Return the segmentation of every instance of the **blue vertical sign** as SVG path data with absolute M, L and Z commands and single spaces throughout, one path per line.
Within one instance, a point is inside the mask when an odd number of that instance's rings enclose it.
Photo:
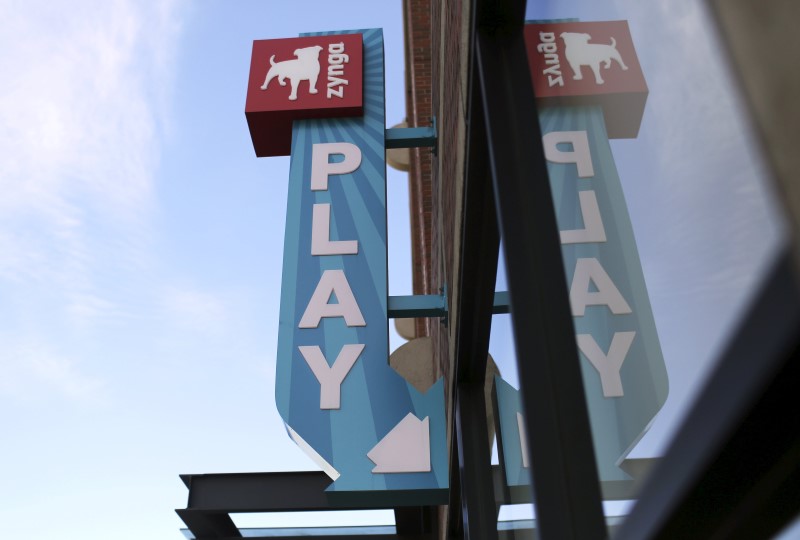
M 291 436 L 334 480 L 328 491 L 331 502 L 345 506 L 381 501 L 391 504 L 441 504 L 446 502 L 448 481 L 443 384 L 442 379 L 422 395 L 388 365 L 386 189 L 383 39 L 381 30 L 363 30 L 364 64 L 364 117 L 294 121 L 285 237 L 275 402 Z
M 543 144 L 562 247 L 562 251 L 599 474 L 602 481 L 624 481 L 630 478 L 619 466 L 647 430 L 668 397 L 668 379 L 626 203 L 608 138 L 636 138 L 642 121 L 648 90 L 626 21 L 531 21 L 524 30 L 532 81 L 536 93 Z M 500 379 L 494 386 L 506 480 L 510 487 L 530 482 L 520 452 L 521 409 L 518 391 Z
M 618 466 L 645 432 L 667 398 L 668 380 L 631 223 L 611 149 L 601 106 L 548 107 L 540 112 L 544 149 L 561 238 L 563 259 L 570 291 L 570 298 L 600 476 L 604 480 L 624 480 L 629 478 Z
M 540 109 L 540 122 L 549 177 L 561 239 L 564 263 L 599 474 L 602 481 L 630 480 L 619 466 L 646 431 L 667 398 L 668 379 L 627 207 L 609 143 L 602 106 L 563 106 Z M 495 399 L 499 430 L 501 460 L 508 486 L 524 485 L 530 482 L 523 444 L 520 397 L 517 390 L 498 377 L 495 383 Z

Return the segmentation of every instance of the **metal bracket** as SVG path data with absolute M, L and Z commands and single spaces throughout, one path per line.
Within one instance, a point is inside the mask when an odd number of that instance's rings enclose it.
M 432 127 L 400 128 L 391 128 L 385 129 L 385 149 L 404 148 L 431 147 L 435 156 L 438 149 L 438 135 L 437 130 L 436 117 L 432 117 Z
M 439 317 L 444 319 L 446 325 L 448 314 L 446 288 L 443 287 L 441 295 L 422 295 L 388 296 L 388 318 L 412 318 Z M 504 314 L 510 312 L 509 292 L 505 291 L 497 291 L 494 295 L 492 314 Z
M 390 296 L 388 299 L 388 314 L 389 318 L 406 318 L 429 317 L 447 317 L 446 297 L 443 295 L 411 295 L 409 296 Z

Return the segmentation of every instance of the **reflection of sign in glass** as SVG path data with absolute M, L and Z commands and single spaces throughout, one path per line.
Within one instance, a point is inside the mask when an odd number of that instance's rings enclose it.
M 584 381 L 599 472 L 602 480 L 627 480 L 627 476 L 618 466 L 644 433 L 666 400 L 668 391 L 667 375 L 627 209 L 605 129 L 603 112 L 599 106 L 546 108 L 540 114 L 544 148 L 561 237 L 562 250 Z M 499 389 L 501 424 L 506 434 L 514 428 L 514 414 L 520 410 L 510 386 L 503 384 Z M 518 463 L 519 444 L 513 440 L 505 445 L 505 463 Z M 527 482 L 527 473 L 515 468 L 505 472 L 510 486 Z
M 529 55 L 539 55 L 541 62 L 530 59 L 537 93 L 548 86 L 548 76 L 562 76 L 563 87 L 555 83 L 540 105 L 540 119 L 546 160 L 560 233 L 565 267 L 599 471 L 602 480 L 625 480 L 629 478 L 618 466 L 642 435 L 666 400 L 668 389 L 667 375 L 627 208 L 611 151 L 606 123 L 631 127 L 630 116 L 636 116 L 635 127 L 637 132 L 647 92 L 643 79 L 627 88 L 626 78 L 632 70 L 641 75 L 624 21 L 609 23 L 555 23 L 526 25 L 526 33 Z M 521 438 L 518 432 L 519 401 L 514 389 L 500 380 L 496 383 L 496 394 L 507 481 L 511 486 L 529 482 L 520 453 Z M 574 78 L 558 71 L 557 67 L 566 65 L 593 74 L 603 72 L 603 85 L 594 76 Z M 637 88 L 644 89 L 626 110 L 617 100 L 627 92 L 635 92 Z M 578 42 L 578 52 L 567 53 L 559 44 L 556 35 L 570 48 Z M 595 41 L 607 42 L 603 47 L 586 50 Z M 628 116 L 620 122 L 616 115 Z
M 525 37 L 532 80 L 539 107 L 595 104 L 602 107 L 609 136 L 613 138 L 636 138 L 639 129 L 648 91 L 644 77 L 636 55 L 627 21 L 606 21 L 602 22 L 575 22 L 526 24 Z
M 613 60 L 622 70 L 628 70 L 619 53 L 616 46 L 616 40 L 612 36 L 610 45 L 589 42 L 592 38 L 589 33 L 561 32 L 560 37 L 564 43 L 564 54 L 573 72 L 573 80 L 579 80 L 583 79 L 582 68 L 585 66 L 589 67 L 594 75 L 595 83 L 599 85 L 605 84 L 601 74 L 601 68 L 610 69 Z

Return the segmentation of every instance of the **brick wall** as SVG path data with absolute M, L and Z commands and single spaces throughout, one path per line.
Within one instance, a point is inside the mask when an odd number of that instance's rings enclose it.
M 466 85 L 466 7 L 459 1 L 445 2 L 438 0 L 404 0 L 404 11 L 406 38 L 406 68 L 407 116 L 411 126 L 428 125 L 433 114 L 437 116 L 439 152 L 433 156 L 428 148 L 412 151 L 409 178 L 411 215 L 414 294 L 436 294 L 446 285 L 448 292 L 448 301 L 451 312 L 453 307 L 452 290 L 457 278 L 458 240 L 460 236 L 461 186 L 463 174 L 464 120 Z M 434 344 L 436 376 L 444 376 L 451 383 L 450 336 L 448 329 L 435 319 L 419 319 L 417 323 L 417 335 L 431 335 Z M 446 387 L 447 398 L 450 394 L 449 383 Z
M 406 25 L 407 108 L 410 125 L 423 125 L 435 114 L 438 128 L 438 153 L 432 156 L 427 149 L 412 153 L 410 177 L 414 279 L 414 293 L 436 294 L 442 287 L 447 286 L 449 310 L 451 314 L 458 299 L 453 297 L 459 269 L 461 215 L 463 191 L 467 62 L 468 3 L 459 1 L 427 0 L 403 0 Z M 433 342 L 434 358 L 434 378 L 445 377 L 445 393 L 448 421 L 448 443 L 453 445 L 452 396 L 454 368 L 452 345 L 455 335 L 452 326 L 446 326 L 436 319 L 426 319 L 422 325 L 418 320 L 418 335 L 430 335 Z M 447 507 L 441 507 L 438 518 L 440 535 L 446 535 L 450 513 Z
M 459 198 L 463 172 L 463 147 L 464 101 L 462 80 L 463 75 L 462 49 L 463 15 L 461 2 L 436 3 L 432 16 L 433 38 L 432 42 L 433 98 L 433 106 L 439 125 L 439 151 L 434 161 L 432 184 L 434 214 L 432 280 L 436 287 L 447 285 L 449 306 L 452 313 L 454 299 L 452 293 L 457 277 L 457 240 L 459 236 L 461 202 Z M 450 379 L 452 367 L 449 348 L 450 335 L 447 328 L 433 329 L 433 339 L 438 355 L 438 373 Z
M 414 289 L 415 294 L 437 294 L 443 286 L 447 287 L 449 309 L 451 313 L 458 299 L 453 297 L 459 270 L 460 238 L 466 121 L 468 6 L 467 2 L 439 0 L 404 0 L 404 17 L 406 37 L 406 67 L 407 115 L 410 127 L 428 125 L 432 116 L 436 115 L 438 131 L 438 153 L 433 156 L 428 148 L 412 151 L 409 177 L 410 193 Z M 417 323 L 417 334 L 431 336 L 434 349 L 434 378 L 444 376 L 448 421 L 448 442 L 452 445 L 452 395 L 454 367 L 452 358 L 453 328 L 442 324 L 438 319 L 419 319 Z M 439 534 L 446 534 L 449 511 L 445 506 L 439 512 Z
M 431 0 L 404 0 L 404 9 L 406 73 L 406 113 L 409 127 L 426 127 L 431 125 L 432 112 L 431 65 Z M 409 192 L 411 227 L 413 287 L 414 294 L 438 294 L 438 289 L 431 286 L 431 228 L 432 224 L 431 169 L 431 149 L 417 148 L 410 151 Z M 417 319 L 416 324 L 417 336 L 429 335 L 428 322 L 424 319 Z

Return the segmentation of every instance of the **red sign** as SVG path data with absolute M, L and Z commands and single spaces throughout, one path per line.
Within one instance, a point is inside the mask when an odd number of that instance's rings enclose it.
M 258 157 L 290 155 L 292 122 L 299 119 L 363 116 L 363 46 L 361 34 L 334 35 L 254 41 L 245 110 L 253 144 Z
M 609 138 L 632 138 L 637 136 L 648 91 L 626 21 L 606 21 L 602 22 L 567 22 L 526 24 L 525 37 L 531 74 L 535 93 L 540 106 L 602 105 Z

